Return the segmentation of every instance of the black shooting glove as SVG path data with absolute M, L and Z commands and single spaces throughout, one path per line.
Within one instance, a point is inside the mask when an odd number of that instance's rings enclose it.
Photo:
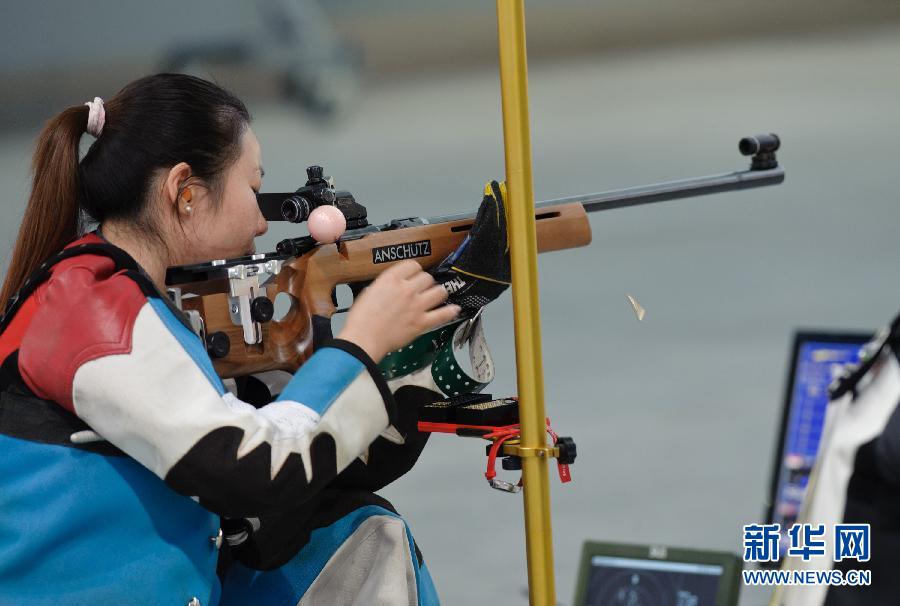
M 493 181 L 485 186 L 483 199 L 477 213 L 472 228 L 461 246 L 431 271 L 434 278 L 449 292 L 448 303 L 460 305 L 463 317 L 472 317 L 480 309 L 498 297 L 510 286 L 511 278 L 505 202 L 506 184 Z

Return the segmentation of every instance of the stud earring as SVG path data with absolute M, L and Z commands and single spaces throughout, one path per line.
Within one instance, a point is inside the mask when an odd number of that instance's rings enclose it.
M 191 202 L 192 198 L 192 194 L 190 189 L 185 189 L 181 196 L 184 203 L 183 210 L 186 214 L 192 214 L 192 207 Z

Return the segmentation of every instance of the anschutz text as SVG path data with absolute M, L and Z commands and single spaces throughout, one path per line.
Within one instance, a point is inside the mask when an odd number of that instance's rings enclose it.
M 378 264 L 413 258 L 427 257 L 431 255 L 431 244 L 430 240 L 418 241 L 381 247 L 373 249 L 373 263 Z

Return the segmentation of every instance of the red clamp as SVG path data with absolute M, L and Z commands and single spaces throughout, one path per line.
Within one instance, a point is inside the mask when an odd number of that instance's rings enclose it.
M 485 477 L 492 488 L 512 493 L 518 492 L 522 486 L 522 478 L 516 484 L 497 479 L 496 462 L 498 456 L 502 456 L 502 447 L 507 441 L 520 439 L 520 424 L 500 426 L 467 425 L 451 423 L 419 422 L 418 429 L 423 432 L 451 433 L 468 437 L 481 437 L 492 442 L 487 451 L 487 466 Z M 572 479 L 569 466 L 574 462 L 576 455 L 575 441 L 571 438 L 558 436 L 551 426 L 549 417 L 546 421 L 546 430 L 558 451 L 557 462 L 559 476 L 562 483 L 569 483 Z M 521 469 L 521 458 L 514 455 L 506 455 L 503 466 L 506 469 Z

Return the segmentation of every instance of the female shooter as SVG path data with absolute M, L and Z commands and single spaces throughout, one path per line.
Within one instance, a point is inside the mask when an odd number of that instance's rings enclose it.
M 387 503 L 370 493 L 404 472 L 415 460 L 425 440 L 396 429 L 405 407 L 375 365 L 385 354 L 458 317 L 460 306 L 446 303 L 447 291 L 411 260 L 388 269 L 355 301 L 341 334 L 315 352 L 272 403 L 256 408 L 226 391 L 201 342 L 165 294 L 165 268 L 252 253 L 254 238 L 267 230 L 255 199 L 263 176 L 259 146 L 243 103 L 216 85 L 188 76 L 164 74 L 133 81 L 105 105 L 100 100 L 68 109 L 48 122 L 39 138 L 33 162 L 34 183 L 0 299 L 8 302 L 0 327 L 0 602 L 24 605 L 71 603 L 166 604 L 310 603 L 436 603 L 433 586 L 406 526 Z M 403 378 L 406 399 L 415 402 L 441 397 L 428 372 Z M 404 446 L 395 469 L 359 470 L 366 458 Z M 97 138 L 79 161 L 79 143 L 85 131 Z M 100 226 L 81 236 L 83 214 Z

